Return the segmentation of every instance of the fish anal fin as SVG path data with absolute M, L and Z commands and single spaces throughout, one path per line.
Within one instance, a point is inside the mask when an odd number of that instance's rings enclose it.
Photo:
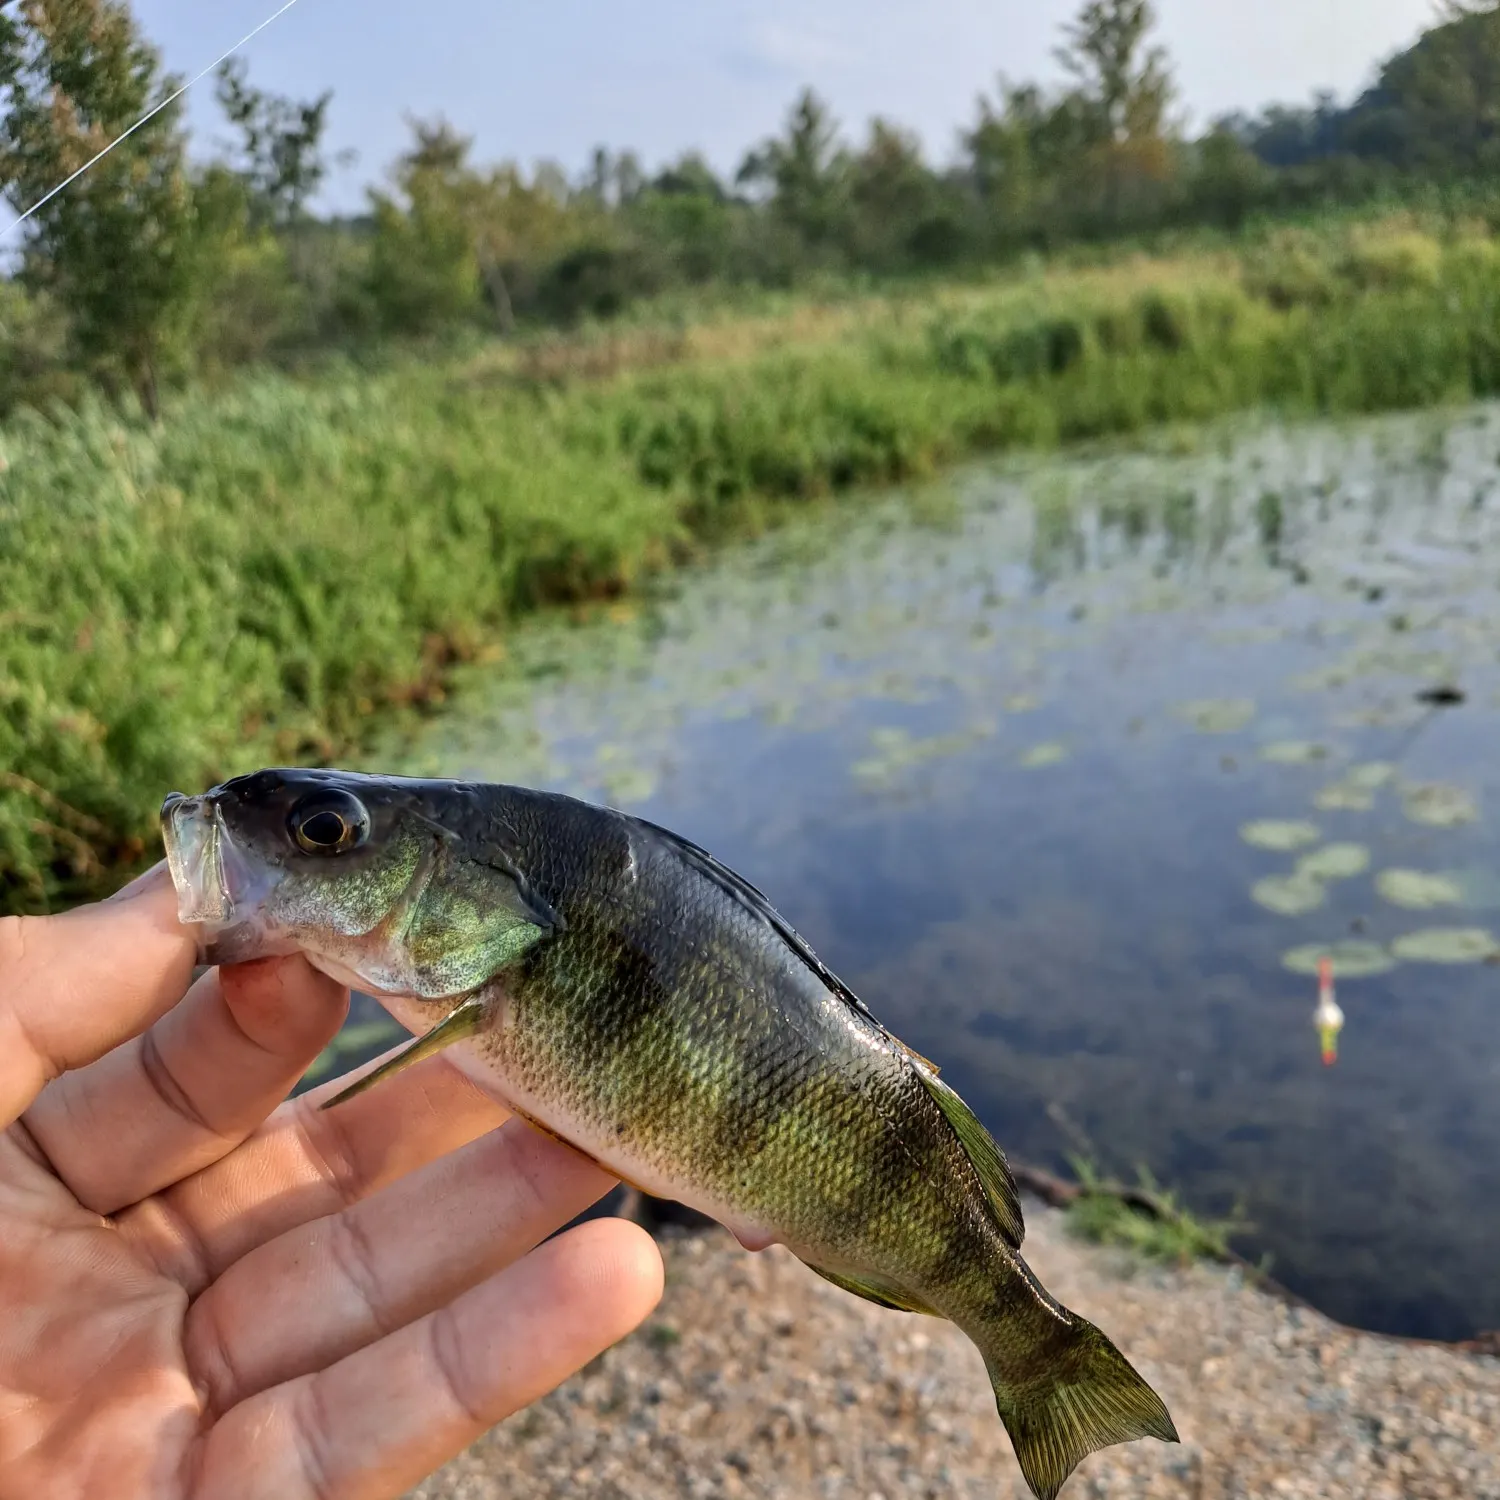
M 415 1040 L 383 1064 L 354 1082 L 319 1107 L 323 1110 L 329 1109 L 371 1089 L 377 1084 L 454 1043 L 470 1037 L 484 1025 L 489 1008 L 487 1002 L 476 996 L 471 996 L 458 1005 L 450 1014 L 429 1031 Z
M 1000 1149 L 976 1115 L 955 1091 L 936 1076 L 917 1067 L 917 1074 L 955 1132 L 977 1175 L 1001 1233 L 1011 1248 L 1019 1249 L 1024 1236 L 1024 1220 L 1017 1187 Z
M 857 1276 L 832 1271 L 808 1262 L 809 1268 L 829 1282 L 847 1292 L 885 1308 L 937 1317 L 943 1316 L 907 1291 L 874 1276 Z

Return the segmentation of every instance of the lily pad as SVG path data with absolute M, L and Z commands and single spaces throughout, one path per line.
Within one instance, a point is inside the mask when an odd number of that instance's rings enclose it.
M 1013 713 L 1023 713 L 1033 711 L 1039 707 L 1039 702 L 1033 695 L 1022 693 L 1017 693 L 1006 698 L 1003 705 L 1006 711 Z
M 1400 868 L 1393 868 L 1380 872 L 1376 877 L 1375 886 L 1380 895 L 1391 904 L 1414 910 L 1424 910 L 1445 905 L 1460 905 L 1464 903 L 1464 891 L 1459 884 L 1448 876 Z
M 1392 951 L 1395 956 L 1406 961 L 1446 964 L 1462 964 L 1482 962 L 1500 950 L 1500 945 L 1488 930 L 1480 928 L 1431 928 L 1404 935 L 1393 942 Z
M 1318 975 L 1320 959 L 1327 957 L 1331 962 L 1336 980 L 1375 976 L 1388 972 L 1395 967 L 1395 960 L 1387 950 L 1380 945 L 1369 941 L 1348 940 L 1330 944 L 1306 944 L 1288 951 L 1282 957 L 1283 967 L 1291 972 L 1304 975 Z
M 1189 701 L 1178 706 L 1178 713 L 1201 733 L 1233 733 L 1245 728 L 1255 716 L 1256 706 L 1252 699 L 1202 699 Z
M 1252 846 L 1276 852 L 1290 852 L 1318 842 L 1322 834 L 1316 825 L 1303 821 L 1285 820 L 1259 820 L 1243 824 L 1240 829 L 1240 837 Z
M 1373 792 L 1359 787 L 1346 780 L 1328 785 L 1318 791 L 1313 798 L 1314 805 L 1321 810 L 1328 811 L 1344 810 L 1351 811 L 1368 811 L 1375 805 Z
M 1255 883 L 1251 890 L 1252 898 L 1261 906 L 1280 915 L 1295 916 L 1312 911 L 1323 905 L 1326 898 L 1326 890 L 1321 882 L 1300 873 L 1288 875 L 1267 877 Z
M 965 751 L 993 732 L 992 725 L 979 723 L 962 730 L 943 735 L 916 738 L 900 727 L 880 727 L 871 731 L 870 740 L 879 753 L 855 762 L 850 770 L 857 779 L 874 784 L 887 784 L 903 771 Z
M 1291 740 L 1267 744 L 1260 749 L 1260 757 L 1267 761 L 1282 764 L 1310 764 L 1327 759 L 1330 753 L 1328 747 L 1317 742 Z
M 1035 746 L 1021 757 L 1019 764 L 1024 768 L 1035 769 L 1053 765 L 1067 759 L 1071 752 L 1066 745 L 1056 742 L 1051 742 Z
M 1412 821 L 1436 827 L 1453 827 L 1475 821 L 1478 817 L 1478 808 L 1473 798 L 1461 788 L 1441 783 L 1433 783 L 1407 788 L 1403 806 L 1406 816 Z
M 1316 881 L 1328 881 L 1352 878 L 1366 872 L 1370 863 L 1369 849 L 1357 843 L 1331 843 L 1303 857 L 1297 864 L 1297 876 Z
M 1349 768 L 1343 779 L 1346 785 L 1364 791 L 1377 790 L 1390 782 L 1395 776 L 1397 768 L 1392 762 L 1369 762 Z

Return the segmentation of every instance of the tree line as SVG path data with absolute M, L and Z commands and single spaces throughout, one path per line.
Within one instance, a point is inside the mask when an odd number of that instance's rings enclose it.
M 243 65 L 230 63 L 216 77 L 217 98 L 236 141 L 232 154 L 203 166 L 191 161 L 180 106 L 165 108 L 27 221 L 17 269 L 0 283 L 0 408 L 72 399 L 94 384 L 133 397 L 154 416 L 163 383 L 372 340 L 486 330 L 504 338 L 521 326 L 611 317 L 633 301 L 675 287 L 734 284 L 786 287 L 820 274 L 904 275 L 996 262 L 1030 251 L 1199 225 L 1233 232 L 1248 219 L 1431 189 L 1433 182 L 1483 184 L 1500 163 L 1500 0 L 1450 4 L 1414 46 L 1387 61 L 1367 92 L 1343 107 L 1330 97 L 1218 119 L 1196 136 L 1179 128 L 1171 61 L 1157 40 L 1152 0 L 1086 0 L 1059 37 L 1060 85 L 1001 82 L 979 101 L 951 162 L 930 164 L 913 134 L 880 117 L 852 142 L 811 89 L 796 99 L 780 133 L 747 151 L 733 176 L 722 177 L 696 152 L 649 171 L 634 152 L 598 149 L 584 172 L 475 161 L 472 142 L 445 121 L 412 121 L 412 141 L 358 217 L 318 219 L 310 209 L 329 167 L 325 139 L 331 97 L 298 102 L 255 87 Z M 17 210 L 35 203 L 175 88 L 122 0 L 22 0 L 0 11 L 0 189 Z

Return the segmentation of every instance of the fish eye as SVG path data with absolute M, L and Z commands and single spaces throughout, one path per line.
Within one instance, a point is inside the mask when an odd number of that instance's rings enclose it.
M 358 798 L 346 791 L 333 789 L 313 793 L 298 803 L 291 812 L 288 822 L 289 830 L 298 847 L 307 853 L 317 855 L 343 854 L 363 843 L 369 832 L 369 814 Z

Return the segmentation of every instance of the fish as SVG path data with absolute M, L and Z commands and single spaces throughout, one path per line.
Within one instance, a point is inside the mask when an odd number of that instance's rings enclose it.
M 1179 1441 L 1165 1403 L 1098 1328 L 1051 1297 L 1020 1255 L 1025 1226 L 1016 1184 L 999 1145 L 938 1069 L 888 1031 L 754 886 L 695 844 L 646 820 L 551 792 L 471 781 L 418 779 L 318 769 L 264 769 L 194 796 L 169 794 L 160 818 L 182 921 L 198 925 L 203 962 L 220 965 L 297 951 L 333 978 L 374 995 L 418 1040 L 338 1096 L 342 1099 L 447 1046 L 458 1066 L 509 1109 L 649 1195 L 680 1201 L 718 1220 L 750 1251 L 780 1243 L 832 1284 L 882 1307 L 949 1319 L 979 1348 L 1021 1471 L 1038 1500 L 1051 1500 L 1084 1457 L 1106 1446 L 1146 1437 Z

